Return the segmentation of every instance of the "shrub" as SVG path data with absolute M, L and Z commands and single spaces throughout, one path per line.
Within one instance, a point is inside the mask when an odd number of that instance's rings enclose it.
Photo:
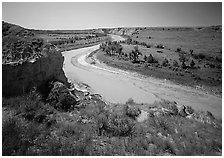
M 190 49 L 190 54 L 193 55 L 193 51 L 194 50 Z
M 191 114 L 195 113 L 194 112 L 194 109 L 192 107 L 188 106 L 186 106 L 186 110 L 185 108 L 186 113 Z
M 133 99 L 131 98 L 129 98 L 125 104 L 127 104 L 134 105 L 135 103 Z
M 168 108 L 171 112 L 172 115 L 177 115 L 178 113 L 178 109 L 175 103 L 170 103 L 164 108 Z
M 196 63 L 192 60 L 191 59 L 190 67 L 193 68 L 194 68 L 195 64 Z
M 181 67 L 184 69 L 188 68 L 187 67 L 184 61 L 182 61 Z
M 153 63 L 154 59 L 152 55 L 150 54 L 147 59 L 148 64 L 149 63 Z
M 108 121 L 105 126 L 105 130 L 108 134 L 112 134 L 114 136 L 128 136 L 132 134 L 132 130 L 134 126 L 134 121 L 128 117 L 124 115 L 118 114 L 111 114 L 108 119 Z
M 157 61 L 152 55 L 151 53 L 147 58 L 147 63 L 158 63 L 158 59 Z
M 144 46 L 148 45 L 144 42 L 141 42 L 140 45 Z
M 174 67 L 179 67 L 179 65 L 176 59 L 175 61 L 174 59 L 173 64 Z
M 75 105 L 78 103 L 77 98 L 74 97 L 76 96 L 72 96 L 69 91 L 65 85 L 59 82 L 55 82 L 53 87 L 49 95 L 48 96 L 47 100 L 50 104 L 52 106 L 56 109 L 66 111 L 73 110 Z
M 138 137 L 133 137 L 129 139 L 128 138 L 127 145 L 127 146 L 125 150 L 129 152 L 132 155 L 145 156 L 149 155 L 149 152 L 147 151 L 148 149 L 148 143 L 144 136 L 136 136 Z
M 181 52 L 181 48 L 177 48 L 176 52 Z
M 124 107 L 125 114 L 129 117 L 135 119 L 137 118 L 135 117 L 137 117 L 141 114 L 141 110 L 135 105 L 127 105 L 127 103 Z
M 144 56 L 144 60 L 146 63 L 147 59 L 147 56 L 145 54 Z
M 16 155 L 20 148 L 21 143 L 22 145 L 21 134 L 22 130 L 18 123 L 15 119 L 11 118 L 7 120 L 3 123 L 2 130 L 2 148 L 3 156 L 8 156 L 16 154 L 14 155 Z
M 126 41 L 127 44 L 131 44 L 132 43 L 132 39 L 130 38 L 129 37 Z
M 167 58 L 165 58 L 162 63 L 162 67 L 163 66 L 167 67 L 169 64 L 169 62 Z
M 222 62 L 222 57 L 216 56 L 215 58 L 217 62 Z
M 162 44 L 158 44 L 157 46 L 156 44 L 156 48 L 163 49 L 164 49 L 164 46 Z
M 198 56 L 199 59 L 204 59 L 205 58 L 205 54 L 201 53 L 199 53 Z

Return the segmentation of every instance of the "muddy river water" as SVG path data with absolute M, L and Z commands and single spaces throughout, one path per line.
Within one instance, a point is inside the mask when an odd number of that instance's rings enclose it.
M 133 98 L 135 102 L 142 103 L 152 103 L 157 100 L 166 99 L 171 101 L 175 101 L 179 104 L 187 105 L 192 107 L 197 110 L 211 111 L 216 117 L 221 118 L 222 116 L 222 99 L 218 97 L 208 94 L 200 90 L 185 86 L 177 85 L 169 81 L 165 80 L 156 79 L 151 77 L 145 77 L 138 74 L 124 71 L 114 68 L 109 67 L 104 64 L 97 61 L 96 64 L 90 64 L 86 58 L 93 51 L 99 48 L 99 44 L 94 46 L 68 51 L 62 53 L 64 57 L 64 65 L 63 69 L 67 78 L 72 82 L 81 82 L 86 84 L 90 86 L 93 92 L 98 93 L 102 95 L 103 99 L 109 102 L 116 103 L 125 103 L 129 98 Z M 112 35 L 113 40 L 123 40 L 121 36 Z

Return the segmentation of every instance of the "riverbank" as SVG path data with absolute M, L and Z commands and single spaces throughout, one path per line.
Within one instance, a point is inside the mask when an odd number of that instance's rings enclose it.
M 85 83 L 89 85 L 97 92 L 102 95 L 105 100 L 115 103 L 118 102 L 126 103 L 124 102 L 130 98 L 133 98 L 136 102 L 141 103 L 154 102 L 154 98 L 159 99 L 164 99 L 172 101 L 176 101 L 177 103 L 182 105 L 191 106 L 198 111 L 211 111 L 216 117 L 221 118 L 222 116 L 222 99 L 212 95 L 208 94 L 201 90 L 185 86 L 177 85 L 167 80 L 158 79 L 151 77 L 145 77 L 138 74 L 107 66 L 106 64 L 102 63 L 97 60 L 92 60 L 86 57 L 91 53 L 99 48 L 94 46 L 93 48 L 84 48 L 80 51 L 76 50 L 66 53 L 65 61 L 67 59 L 67 67 L 65 71 L 68 71 L 68 78 L 72 78 L 80 80 Z M 73 75 L 72 71 L 77 72 Z M 72 60 L 72 64 L 68 63 Z
M 194 79 L 188 71 L 183 71 L 177 72 L 167 67 L 161 67 L 151 66 L 148 64 L 142 64 L 138 63 L 134 64 L 129 61 L 126 61 L 122 59 L 120 59 L 116 56 L 110 56 L 101 50 L 97 50 L 99 51 L 96 51 L 94 56 L 95 60 L 99 60 L 99 62 L 103 63 L 111 67 L 117 68 L 125 71 L 136 72 L 147 77 L 152 77 L 164 80 L 169 80 L 175 83 L 180 85 L 189 86 L 203 91 L 212 95 L 214 95 L 220 98 L 222 97 L 222 88 L 220 87 L 214 87 L 198 84 L 197 85 L 197 80 Z

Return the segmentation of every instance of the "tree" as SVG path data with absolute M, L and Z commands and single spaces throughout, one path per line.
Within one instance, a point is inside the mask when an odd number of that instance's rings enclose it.
M 102 49 L 104 51 L 107 45 L 105 44 L 107 43 L 103 43 L 100 45 L 100 49 Z
M 184 69 L 188 68 L 187 67 L 184 61 L 182 61 L 182 68 Z
M 190 54 L 193 55 L 193 51 L 194 50 L 190 49 Z
M 135 63 L 139 60 L 139 56 L 143 54 L 138 50 L 138 46 L 135 46 L 131 53 L 129 53 L 129 56 L 133 63 Z
M 191 68 L 194 68 L 195 64 L 194 59 L 193 61 L 192 59 L 190 64 Z
M 144 56 L 144 60 L 146 63 L 147 59 L 147 56 L 145 54 Z
M 120 56 L 121 55 L 123 47 L 118 43 L 117 43 L 115 47 L 116 54 L 117 52 Z
M 132 43 L 132 39 L 130 38 L 129 38 L 126 40 L 127 44 L 131 44 Z
M 154 62 L 154 58 L 153 58 L 152 54 L 150 54 L 147 59 L 148 64 L 149 63 L 153 63 Z
M 106 46 L 105 49 L 106 54 L 110 55 L 110 50 L 108 46 Z
M 165 58 L 162 64 L 162 65 L 166 67 L 167 65 L 168 67 L 169 62 L 167 58 Z
M 176 52 L 181 52 L 181 48 L 177 48 Z

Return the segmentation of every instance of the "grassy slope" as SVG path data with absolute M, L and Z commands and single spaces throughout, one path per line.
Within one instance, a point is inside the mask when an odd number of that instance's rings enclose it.
M 221 63 L 214 60 L 197 60 L 193 58 L 190 54 L 189 50 L 192 49 L 194 54 L 202 53 L 211 56 L 215 58 L 216 56 L 221 57 L 221 34 L 222 33 L 207 29 L 199 31 L 192 30 L 184 31 L 173 31 L 144 30 L 137 35 L 133 35 L 132 39 L 140 42 L 144 42 L 152 46 L 156 46 L 158 44 L 163 44 L 165 47 L 165 49 L 159 49 L 154 47 L 148 48 L 144 46 L 139 45 L 138 47 L 143 56 L 141 57 L 142 61 L 144 55 L 148 56 L 151 54 L 162 64 L 163 60 L 167 58 L 172 66 L 174 60 L 178 61 L 180 66 L 179 56 L 177 52 L 175 52 L 177 48 L 180 48 L 187 53 L 188 57 L 188 62 L 187 60 L 186 65 L 190 64 L 191 60 L 195 61 L 197 68 L 199 65 L 200 69 L 189 69 L 186 71 L 183 69 L 173 70 L 174 67 L 157 67 L 152 65 L 148 66 L 145 64 L 132 64 L 131 61 L 125 61 L 121 58 L 114 56 L 112 57 L 104 55 L 104 53 L 100 52 L 97 54 L 97 58 L 110 66 L 117 67 L 126 70 L 136 71 L 144 75 L 148 75 L 164 79 L 168 79 L 177 83 L 192 86 L 203 86 L 203 88 L 216 94 L 220 95 L 222 90 L 221 89 L 222 79 L 221 74 L 221 69 L 216 67 L 214 68 L 207 67 L 206 63 L 210 63 L 216 66 L 222 65 Z M 134 45 L 121 44 L 123 45 L 123 52 L 128 54 L 134 47 Z M 158 53 L 157 51 L 162 51 L 162 53 Z M 199 76 L 202 79 L 198 79 Z M 151 39 L 148 38 L 150 35 Z
M 222 141 L 221 139 L 222 131 L 219 121 L 214 124 L 205 123 L 184 117 L 176 113 L 172 115 L 161 112 L 161 110 L 156 111 L 152 108 L 163 107 L 173 109 L 172 103 L 168 102 L 155 103 L 151 105 L 144 105 L 136 104 L 131 100 L 124 105 L 107 105 L 98 98 L 93 96 L 90 100 L 88 96 L 85 96 L 78 107 L 71 111 L 60 111 L 55 109 L 48 103 L 42 101 L 41 96 L 36 93 L 31 93 L 27 95 L 14 98 L 3 98 L 3 155 L 52 155 L 56 156 L 81 155 L 103 156 L 114 155 L 189 155 L 219 155 L 222 148 Z M 142 122 L 137 122 L 138 111 L 143 109 L 149 113 L 149 117 Z
M 177 31 L 167 31 L 169 30 L 161 31 L 145 30 L 141 32 L 137 35 L 135 35 L 131 38 L 140 42 L 145 42 L 148 44 L 162 44 L 175 51 L 178 47 L 182 48 L 183 51 L 189 52 L 190 49 L 193 49 L 195 53 L 203 53 L 215 55 L 221 55 L 220 51 L 222 48 L 222 36 L 221 32 L 218 32 L 214 30 L 207 28 L 200 30 Z M 151 39 L 148 38 L 150 35 Z M 135 37 L 138 36 L 138 38 Z

